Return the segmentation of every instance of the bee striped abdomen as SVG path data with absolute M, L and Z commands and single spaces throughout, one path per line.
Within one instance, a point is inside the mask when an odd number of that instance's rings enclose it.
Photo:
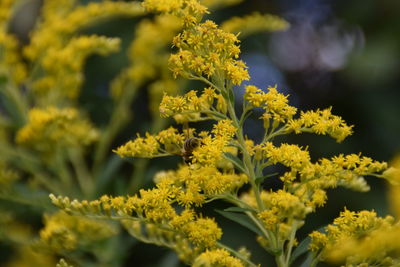
M 187 164 L 191 163 L 193 150 L 199 146 L 200 142 L 198 138 L 192 137 L 187 139 L 186 139 L 183 145 L 182 154 L 184 160 Z

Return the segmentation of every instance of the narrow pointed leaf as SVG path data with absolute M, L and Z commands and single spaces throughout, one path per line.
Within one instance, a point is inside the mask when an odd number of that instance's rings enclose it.
M 246 215 L 230 212 L 229 212 L 218 210 L 215 211 L 217 212 L 226 218 L 231 220 L 245 227 L 251 231 L 259 235 L 262 235 L 261 231 L 257 228 L 257 227 Z
M 249 212 L 253 212 L 256 210 L 249 208 L 233 207 L 231 207 L 223 210 L 226 212 L 244 212 L 242 213 Z
M 245 167 L 244 166 L 241 160 L 237 157 L 229 153 L 224 153 L 224 157 L 235 165 L 238 169 L 244 173 L 246 173 Z

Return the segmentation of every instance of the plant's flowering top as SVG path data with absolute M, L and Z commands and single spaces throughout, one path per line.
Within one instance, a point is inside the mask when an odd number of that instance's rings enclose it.
M 240 34 L 240 38 L 256 33 L 260 32 L 271 31 L 280 31 L 285 30 L 289 27 L 289 23 L 281 18 L 280 17 L 268 14 L 255 13 L 242 17 L 234 17 L 226 21 L 221 24 L 221 29 L 227 32 L 235 34 Z
M 79 202 L 75 200 L 71 202 L 68 198 L 57 197 L 50 195 L 53 203 L 62 209 L 73 214 L 89 215 L 93 216 L 107 214 L 111 217 L 118 216 L 123 220 L 125 226 L 130 233 L 140 239 L 158 239 L 159 241 L 169 243 L 173 239 L 173 249 L 176 250 L 181 259 L 186 262 L 191 262 L 194 258 L 207 249 L 215 248 L 217 241 L 221 238 L 222 232 L 213 219 L 200 217 L 188 206 L 179 214 L 172 205 L 175 201 L 179 203 L 178 194 L 183 192 L 175 185 L 173 180 L 168 178 L 162 178 L 155 189 L 147 190 L 140 190 L 140 194 L 130 197 L 117 197 L 113 198 L 106 196 L 101 197 L 99 200 Z M 138 222 L 146 223 L 146 231 L 144 232 Z M 187 188 L 187 193 L 190 194 L 190 189 Z M 201 188 L 197 188 L 198 194 Z
M 32 39 L 30 45 L 25 48 L 25 55 L 32 60 L 45 56 L 49 50 L 58 49 L 65 46 L 66 37 L 70 37 L 79 30 L 96 22 L 102 20 L 115 16 L 139 16 L 144 14 L 144 10 L 139 3 L 131 2 L 130 3 L 118 1 L 119 2 L 112 2 L 108 1 L 99 3 L 89 3 L 88 5 L 75 7 L 75 4 L 67 5 L 54 4 L 54 1 L 48 0 L 44 2 L 42 20 L 32 35 Z M 75 2 L 73 1 L 64 1 L 67 2 Z
M 266 229 L 277 232 L 282 240 L 287 239 L 290 234 L 292 224 L 294 220 L 302 221 L 311 210 L 311 209 L 306 207 L 305 203 L 301 201 L 299 197 L 289 193 L 282 190 L 279 190 L 275 192 L 262 192 L 261 196 L 264 202 L 266 209 L 258 214 L 259 217 L 265 225 Z
M 400 244 L 398 241 L 400 237 L 400 226 L 394 222 L 393 217 L 389 216 L 383 218 L 377 217 L 375 212 L 367 211 L 353 212 L 345 209 L 333 223 L 325 228 L 326 233 L 314 232 L 310 235 L 311 239 L 310 247 L 312 251 L 320 253 L 321 259 L 327 261 L 337 264 L 344 264 L 344 266 L 370 266 L 367 264 L 373 264 L 379 262 L 380 266 L 397 266 L 400 262 L 397 256 L 400 251 Z
M 40 238 L 42 242 L 56 251 L 72 250 L 77 248 L 77 246 L 86 246 L 91 243 L 98 242 L 116 234 L 116 228 L 105 222 L 87 218 L 80 216 L 71 216 L 62 211 L 61 211 L 51 215 L 45 215 L 44 220 L 45 227 L 40 232 Z
M 138 136 L 135 140 L 126 142 L 128 143 L 119 147 L 114 151 L 116 153 L 122 157 L 149 157 L 149 158 L 161 156 L 167 153 L 174 154 L 179 153 L 182 147 L 185 140 L 184 134 L 179 133 L 177 129 L 170 127 L 169 129 L 161 131 L 161 132 L 154 136 L 146 133 L 145 137 Z
M 195 260 L 192 266 L 195 267 L 244 267 L 244 266 L 240 260 L 229 255 L 229 254 L 226 250 L 220 249 L 216 249 L 214 250 L 208 250 L 199 255 Z
M 158 105 L 164 91 L 171 93 L 177 92 L 175 81 L 168 70 L 167 62 L 170 52 L 167 48 L 170 44 L 171 40 L 182 27 L 182 21 L 177 17 L 170 15 L 159 15 L 152 20 L 146 19 L 142 20 L 136 28 L 134 39 L 128 50 L 128 57 L 130 61 L 129 67 L 123 70 L 119 76 L 113 82 L 111 88 L 113 97 L 116 98 L 122 96 L 124 91 L 139 87 L 144 83 L 155 78 L 159 73 L 162 77 L 160 82 L 162 86 L 162 90 L 152 89 L 156 86 L 150 86 L 151 96 L 156 95 L 158 97 L 152 97 L 152 101 L 157 103 L 151 105 L 157 105 L 157 108 L 152 108 L 158 111 Z
M 276 87 L 269 87 L 267 94 L 260 89 L 252 85 L 247 85 L 245 91 L 244 99 L 249 102 L 250 105 L 254 107 L 262 107 L 265 111 L 264 115 L 261 117 L 265 120 L 273 119 L 274 121 L 281 122 L 285 122 L 289 120 L 296 114 L 297 110 L 295 107 L 289 105 L 287 97 L 277 91 Z
M 57 50 L 53 49 L 50 49 L 42 61 L 42 67 L 46 72 L 46 76 L 36 81 L 33 85 L 33 89 L 40 95 L 48 95 L 50 99 L 58 99 L 64 97 L 75 99 L 79 94 L 79 90 L 84 80 L 83 68 L 86 58 L 92 54 L 106 55 L 119 50 L 120 39 L 91 35 L 93 36 L 84 36 L 72 38 L 66 46 Z M 53 89 L 57 87 L 57 91 Z
M 206 77 L 212 80 L 223 80 L 222 76 L 233 84 L 240 85 L 243 80 L 249 80 L 249 76 L 246 65 L 243 61 L 237 60 L 239 56 L 240 50 L 238 45 L 239 41 L 235 35 L 220 30 L 214 22 L 208 20 L 201 24 L 196 25 L 183 31 L 182 33 L 175 37 L 173 43 L 179 50 L 176 54 L 171 55 L 169 62 L 171 69 L 175 76 L 180 75 L 187 78 Z
M 84 119 L 77 109 L 69 108 L 60 109 L 55 107 L 47 107 L 49 108 L 41 109 L 35 108 L 31 109 L 28 115 L 29 117 L 27 125 L 26 125 L 18 131 L 16 138 L 16 142 L 23 145 L 33 147 L 39 151 L 54 151 L 55 147 L 66 146 L 87 146 L 97 140 L 98 136 L 98 132 L 88 120 Z
M 343 141 L 346 137 L 352 134 L 352 126 L 348 126 L 340 117 L 332 114 L 331 112 L 331 108 L 326 109 L 314 111 L 301 112 L 300 118 L 289 121 L 288 126 L 288 131 L 296 133 L 305 132 L 310 132 L 322 135 L 328 135 L 335 139 L 339 142 Z
M 207 7 L 201 4 L 196 0 L 143 0 L 143 5 L 146 10 L 150 12 L 154 12 L 168 14 L 172 14 L 183 19 L 185 25 L 188 26 L 196 23 L 200 21 L 204 14 L 208 13 Z
M 246 86 L 244 98 L 253 107 L 261 107 L 266 111 L 261 118 L 263 119 L 265 128 L 269 128 L 272 120 L 274 124 L 272 125 L 275 127 L 280 123 L 285 123 L 285 129 L 287 134 L 293 132 L 297 134 L 304 132 L 310 132 L 323 135 L 328 135 L 340 142 L 344 140 L 348 136 L 352 134 L 352 126 L 348 126 L 340 117 L 332 114 L 330 108 L 323 110 L 301 112 L 299 118 L 294 118 L 297 112 L 296 108 L 289 105 L 287 97 L 277 91 L 276 87 L 269 87 L 267 93 L 252 85 Z
M 159 106 L 160 115 L 163 117 L 167 117 L 174 116 L 174 118 L 178 123 L 200 121 L 208 119 L 220 119 L 219 114 L 213 111 L 217 111 L 225 115 L 227 111 L 227 104 L 222 95 L 216 93 L 214 89 L 209 87 L 204 89 L 201 95 L 198 97 L 196 91 L 192 90 L 187 93 L 183 96 L 172 96 L 165 94 Z
M 91 54 L 107 55 L 119 49 L 119 40 L 111 38 L 95 36 L 73 36 L 81 29 L 102 20 L 115 16 L 139 16 L 144 14 L 144 10 L 139 3 L 114 2 L 108 1 L 97 3 L 90 3 L 85 6 L 79 6 L 73 1 L 66 1 L 62 4 L 49 0 L 44 1 L 42 17 L 32 33 L 32 37 L 30 43 L 23 50 L 24 54 L 29 61 L 34 62 L 35 66 L 34 74 L 32 84 L 34 90 L 39 93 L 38 97 L 40 97 L 44 105 L 54 104 L 64 98 L 74 99 L 79 95 L 79 91 L 85 77 L 82 72 L 84 60 Z
M 14 83 L 18 84 L 22 82 L 26 77 L 26 67 L 19 53 L 19 44 L 15 36 L 14 36 L 8 32 L 8 22 L 12 14 L 13 6 L 17 2 L 14 0 L 5 0 L 0 2 L 0 76 L 12 77 L 10 83 Z
M 183 133 L 179 133 L 177 129 L 171 128 L 162 131 L 156 135 L 151 135 L 147 133 L 145 137 L 138 136 L 135 140 L 129 141 L 125 144 L 117 148 L 117 149 L 113 151 L 122 157 L 142 157 L 151 158 L 169 155 L 179 155 L 185 141 L 185 136 Z M 192 161 L 193 163 L 197 163 L 203 166 L 216 166 L 223 158 L 223 152 L 227 152 L 230 150 L 229 145 L 235 134 L 236 128 L 232 125 L 232 121 L 228 120 L 221 120 L 215 125 L 210 133 L 204 132 L 200 133 L 199 137 L 200 145 L 193 150 Z
M 233 139 L 236 131 L 236 127 L 232 125 L 232 121 L 228 120 L 222 120 L 215 124 L 213 130 L 211 131 L 213 135 L 207 135 L 203 131 L 203 137 L 201 140 L 201 145 L 193 151 L 193 162 L 199 164 L 203 166 L 215 166 L 223 160 L 223 153 L 231 151 L 229 145 Z

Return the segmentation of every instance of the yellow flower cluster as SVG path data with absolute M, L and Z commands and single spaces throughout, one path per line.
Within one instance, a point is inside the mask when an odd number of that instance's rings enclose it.
M 333 224 L 326 227 L 326 233 L 314 232 L 310 235 L 311 239 L 310 249 L 319 254 L 320 260 L 328 261 L 337 264 L 344 264 L 344 266 L 369 266 L 379 262 L 379 266 L 396 266 L 400 264 L 400 257 L 398 256 L 400 251 L 400 244 L 398 241 L 400 237 L 400 226 L 394 222 L 394 219 L 390 216 L 383 218 L 377 217 L 376 213 L 372 211 L 367 211 L 353 212 L 345 209 L 334 221 Z
M 150 234 L 155 238 L 161 239 L 173 233 L 174 239 L 174 248 L 182 258 L 182 260 L 190 262 L 195 256 L 207 249 L 214 248 L 217 241 L 221 238 L 222 232 L 213 219 L 201 217 L 194 212 L 189 205 L 179 214 L 172 205 L 180 202 L 179 198 L 184 192 L 174 183 L 173 179 L 164 176 L 157 184 L 156 188 L 149 190 L 140 190 L 139 195 L 128 197 L 113 197 L 103 196 L 99 200 L 78 202 L 77 200 L 71 201 L 67 198 L 57 197 L 50 195 L 52 202 L 60 208 L 70 213 L 74 214 L 89 215 L 94 217 L 107 215 L 111 218 L 120 219 L 128 229 L 127 230 L 139 238 L 148 238 Z M 141 233 L 141 227 L 134 221 L 146 223 L 147 233 Z M 187 194 L 190 194 L 190 183 L 187 178 Z M 188 246 L 192 248 L 190 253 L 187 252 Z M 179 243 L 187 244 L 183 247 L 179 246 Z M 202 197 L 200 202 L 204 202 L 204 197 Z M 200 191 L 196 194 L 201 196 Z M 197 188 L 198 192 L 202 189 Z
M 244 37 L 255 33 L 267 31 L 279 31 L 286 30 L 289 26 L 288 22 L 281 18 L 280 17 L 268 14 L 255 13 L 242 17 L 234 17 L 228 20 L 221 24 L 221 29 L 227 32 L 235 34 L 240 34 L 240 38 L 244 38 Z
M 139 87 L 145 82 L 154 78 L 161 72 L 162 80 L 157 82 L 162 84 L 162 90 L 150 89 L 151 95 L 157 94 L 157 97 L 151 97 L 156 99 L 157 103 L 151 105 L 157 105 L 157 111 L 159 102 L 162 92 L 166 90 L 170 93 L 176 93 L 176 81 L 172 79 L 172 76 L 168 70 L 167 63 L 167 59 L 169 56 L 169 51 L 167 48 L 170 44 L 171 40 L 182 27 L 182 23 L 180 19 L 171 15 L 160 15 L 151 20 L 148 19 L 142 20 L 136 28 L 134 39 L 128 50 L 128 57 L 130 61 L 130 66 L 122 71 L 113 82 L 111 88 L 113 97 L 116 98 L 122 97 L 124 91 Z
M 260 145 L 259 147 L 262 152 L 262 157 L 274 164 L 280 163 L 288 167 L 295 169 L 302 169 L 307 164 L 309 164 L 311 159 L 308 151 L 304 150 L 300 147 L 296 145 L 284 144 L 284 143 L 277 147 L 272 144 L 272 142 L 267 142 Z
M 204 5 L 200 4 L 198 0 L 143 0 L 143 6 L 147 11 L 152 12 L 172 14 L 183 19 L 185 24 L 186 25 L 190 25 L 200 21 L 202 19 L 203 15 L 207 13 L 207 9 Z
M 33 32 L 30 44 L 24 48 L 24 54 L 30 61 L 35 62 L 36 70 L 35 79 L 33 83 L 33 87 L 45 103 L 45 105 L 57 103 L 60 98 L 75 98 L 79 95 L 79 91 L 84 79 L 82 72 L 84 60 L 91 54 L 107 55 L 119 49 L 119 40 L 110 38 L 95 36 L 86 36 L 74 37 L 77 31 L 98 21 L 114 16 L 139 16 L 144 14 L 144 10 L 139 3 L 127 3 L 119 1 L 115 2 L 107 1 L 99 3 L 91 3 L 85 6 L 75 5 L 73 0 L 63 5 L 54 5 L 53 1 L 48 0 L 44 2 L 41 20 Z
M 279 148 L 268 141 L 255 149 L 263 152 L 256 152 L 256 156 L 261 154 L 269 163 L 275 164 L 280 163 L 290 168 L 290 170 L 280 177 L 289 191 L 299 197 L 303 203 L 314 210 L 316 207 L 324 205 L 326 200 L 326 189 L 341 186 L 360 191 L 368 191 L 369 187 L 363 177 L 367 175 L 372 175 L 380 177 L 380 173 L 387 168 L 387 164 L 383 162 L 374 161 L 370 158 L 354 154 L 336 156 L 331 159 L 322 158 L 317 163 L 312 163 L 308 152 L 295 145 L 282 144 Z
M 301 112 L 300 118 L 288 121 L 288 132 L 300 133 L 303 132 L 310 132 L 323 135 L 328 135 L 335 139 L 339 142 L 343 141 L 346 137 L 352 134 L 352 126 L 348 126 L 340 117 L 332 114 L 330 108 L 323 110 Z
M 59 252 L 67 250 L 73 250 L 80 246 L 86 246 L 94 242 L 98 242 L 116 234 L 116 228 L 106 222 L 87 218 L 79 216 L 75 216 L 69 215 L 62 211 L 56 213 L 51 215 L 45 215 L 44 220 L 45 227 L 40 232 L 40 237 L 42 242 L 54 250 Z
M 277 122 L 286 122 L 292 118 L 296 114 L 297 110 L 295 107 L 289 105 L 287 97 L 277 91 L 276 87 L 268 87 L 268 92 L 266 93 L 257 87 L 252 85 L 248 85 L 245 89 L 244 99 L 253 107 L 262 107 L 265 111 L 262 117 L 264 121 L 264 127 L 267 128 L 269 127 L 270 118 Z
M 275 192 L 262 192 L 261 197 L 264 202 L 265 210 L 261 211 L 258 215 L 264 224 L 267 229 L 277 232 L 282 239 L 283 240 L 287 239 L 289 235 L 291 230 L 291 226 L 294 220 L 302 221 L 311 210 L 311 209 L 306 207 L 299 197 L 296 196 L 282 190 L 279 190 Z
M 122 157 L 140 157 L 151 158 L 177 154 L 182 156 L 182 151 L 185 140 L 185 134 L 179 133 L 177 129 L 170 127 L 169 129 L 161 131 L 156 135 L 151 135 L 147 132 L 145 137 L 138 136 L 135 140 L 130 141 L 113 151 Z M 210 134 L 207 132 L 200 133 L 199 138 L 198 137 L 200 145 L 193 149 L 191 157 L 193 163 L 197 163 L 203 166 L 215 166 L 223 160 L 223 152 L 227 152 L 231 151 L 229 144 L 235 134 L 236 128 L 232 125 L 232 121 L 228 120 L 222 120 L 215 124 Z
M 239 56 L 240 50 L 238 45 L 239 41 L 235 35 L 220 30 L 214 22 L 208 21 L 194 26 L 185 30 L 174 38 L 173 43 L 179 50 L 176 54 L 171 55 L 169 62 L 171 69 L 175 76 L 180 75 L 184 77 L 191 78 L 207 77 L 209 79 L 223 80 L 226 79 L 233 84 L 238 85 L 244 80 L 249 80 L 249 76 L 246 65 L 243 61 L 237 60 Z
M 212 136 L 204 132 L 202 134 L 201 145 L 193 151 L 193 163 L 197 163 L 203 166 L 217 166 L 223 159 L 223 152 L 231 152 L 231 147 L 227 146 L 232 142 L 233 138 L 236 133 L 236 127 L 234 127 L 232 121 L 228 120 L 222 120 L 214 125 L 212 132 L 211 130 Z
M 87 146 L 97 140 L 99 133 L 88 120 L 84 119 L 77 109 L 69 108 L 60 109 L 55 107 L 49 107 L 44 109 L 34 108 L 30 110 L 28 115 L 29 117 L 27 124 L 17 132 L 16 142 L 23 145 L 33 147 L 39 151 L 47 152 L 52 151 L 57 147 L 64 146 Z
M 222 249 L 216 249 L 214 250 L 208 250 L 199 255 L 195 260 L 192 266 L 195 267 L 244 267 L 244 266 L 240 260 L 229 255 L 229 254 L 226 250 Z
M 84 79 L 83 68 L 86 58 L 91 54 L 107 55 L 113 52 L 118 51 L 120 42 L 119 39 L 96 36 L 84 36 L 72 38 L 66 46 L 57 50 L 53 49 L 50 49 L 42 61 L 42 67 L 46 72 L 46 76 L 35 81 L 32 87 L 39 96 L 47 95 L 49 99 L 47 101 L 66 97 L 74 100 L 79 95 L 79 91 Z M 57 91 L 53 89 L 57 87 Z
M 145 157 L 150 158 L 162 156 L 170 154 L 179 154 L 183 145 L 185 138 L 184 134 L 178 132 L 178 130 L 172 127 L 167 129 L 160 132 L 154 136 L 148 133 L 143 137 L 138 136 L 134 141 L 130 141 L 113 151 L 122 157 Z
M 44 2 L 42 20 L 41 22 L 32 34 L 32 39 L 29 45 L 24 50 L 25 55 L 31 60 L 33 60 L 45 57 L 49 50 L 56 50 L 64 47 L 66 38 L 61 37 L 69 37 L 74 34 L 80 29 L 96 22 L 102 20 L 115 16 L 137 16 L 144 15 L 144 11 L 139 3 L 132 2 L 128 3 L 119 1 L 115 2 L 108 1 L 97 3 L 92 2 L 85 6 L 75 6 L 74 1 L 65 1 L 66 5 L 55 4 L 50 0 Z
M 183 96 L 176 96 L 176 97 L 165 94 L 159 106 L 160 115 L 163 117 L 167 117 L 174 116 L 174 119 L 179 123 L 194 121 L 199 121 L 207 119 L 218 119 L 227 112 L 227 104 L 224 98 L 219 94 L 217 94 L 213 88 L 205 88 L 200 96 L 197 96 L 196 91 L 192 90 L 187 93 Z M 203 114 L 206 116 L 201 116 Z
M 0 76 L 8 77 L 12 77 L 9 82 L 19 84 L 25 79 L 26 75 L 26 67 L 22 60 L 21 56 L 19 52 L 19 44 L 17 40 L 13 35 L 8 32 L 8 21 L 12 15 L 13 5 L 17 4 L 15 0 L 5 0 L 0 2 Z

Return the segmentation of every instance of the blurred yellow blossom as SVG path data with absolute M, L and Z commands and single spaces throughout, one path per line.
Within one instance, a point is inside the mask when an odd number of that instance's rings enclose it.
M 247 36 L 258 32 L 269 31 L 279 31 L 286 30 L 289 26 L 288 22 L 277 16 L 268 14 L 252 13 L 254 14 L 247 15 L 243 17 L 234 17 L 228 20 L 221 24 L 221 29 L 227 32 L 236 34 L 240 34 L 239 37 L 243 38 Z
M 44 152 L 53 151 L 58 146 L 66 146 L 89 145 L 95 141 L 98 137 L 99 133 L 88 120 L 84 119 L 82 115 L 76 109 L 70 108 L 65 108 L 61 109 L 54 107 L 49 107 L 44 109 L 34 108 L 30 110 L 29 115 L 28 123 L 21 129 L 17 132 L 16 142 L 23 145 L 33 147 L 38 150 Z
M 243 267 L 246 266 L 242 264 L 240 260 L 229 255 L 229 254 L 226 250 L 220 249 L 217 249 L 213 250 L 208 250 L 199 255 L 195 260 L 192 266 L 197 267 Z

